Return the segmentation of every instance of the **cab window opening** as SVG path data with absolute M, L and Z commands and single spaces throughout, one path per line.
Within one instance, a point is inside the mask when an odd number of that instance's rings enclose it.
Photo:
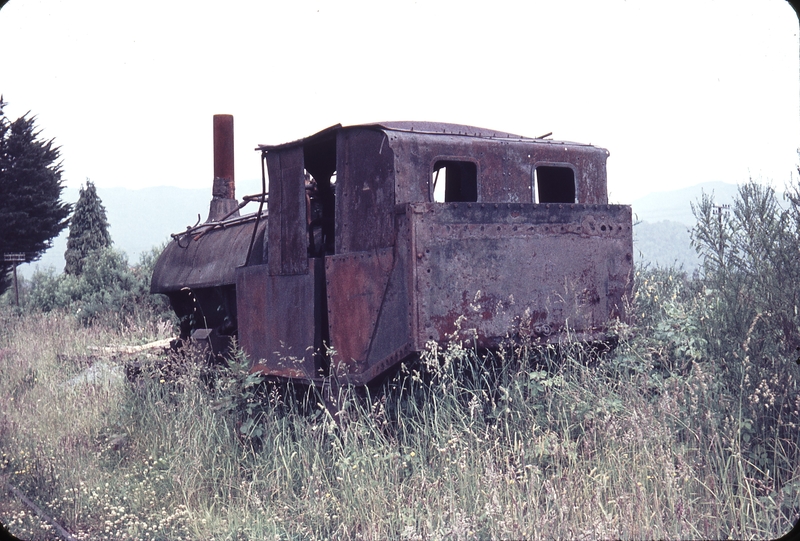
M 478 196 L 477 173 L 477 163 L 470 161 L 446 160 L 440 160 L 435 162 L 431 176 L 433 202 L 477 202 Z
M 543 165 L 535 168 L 534 179 L 534 203 L 576 203 L 575 175 L 574 171 L 571 167 L 559 166 L 549 166 Z

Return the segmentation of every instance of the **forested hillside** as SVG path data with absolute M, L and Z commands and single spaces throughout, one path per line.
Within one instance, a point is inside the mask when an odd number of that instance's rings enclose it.
M 720 182 L 708 182 L 677 190 L 655 192 L 633 202 L 632 207 L 634 215 L 634 259 L 637 267 L 670 267 L 681 268 L 690 274 L 699 269 L 700 259 L 696 251 L 692 246 L 689 231 L 695 225 L 696 220 L 692 212 L 691 204 L 700 200 L 702 194 L 713 194 L 718 205 L 731 204 L 737 191 L 737 185 Z

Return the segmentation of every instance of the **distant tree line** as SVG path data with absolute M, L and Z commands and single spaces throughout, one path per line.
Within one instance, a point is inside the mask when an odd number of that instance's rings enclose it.
M 57 309 L 70 310 L 86 323 L 102 318 L 121 322 L 156 316 L 169 317 L 164 299 L 150 295 L 149 285 L 152 268 L 160 248 L 144 254 L 137 265 L 130 266 L 124 253 L 113 248 L 105 209 L 93 183 L 89 179 L 81 189 L 75 208 L 61 200 L 63 184 L 59 149 L 52 140 L 42 141 L 35 126 L 35 118 L 27 114 L 13 122 L 4 116 L 3 108 L 6 104 L 0 96 L 0 295 L 11 286 L 10 273 L 16 263 L 4 261 L 4 253 L 24 253 L 26 262 L 35 261 L 52 245 L 52 239 L 69 226 L 64 274 L 57 273 L 52 269 L 36 272 L 26 287 L 25 309 L 52 310 Z

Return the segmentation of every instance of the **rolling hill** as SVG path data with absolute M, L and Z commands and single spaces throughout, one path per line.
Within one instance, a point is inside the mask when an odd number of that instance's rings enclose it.
M 167 186 L 140 189 L 112 188 L 97 187 L 97 191 L 107 212 L 113 246 L 124 251 L 128 256 L 129 262 L 135 263 L 143 253 L 170 240 L 170 234 L 182 231 L 187 227 L 207 218 L 211 196 L 211 181 L 206 189 L 185 189 Z M 28 278 L 39 268 L 53 267 L 57 272 L 62 271 L 65 264 L 64 255 L 68 229 L 53 241 L 53 247 L 45 253 L 39 261 L 19 266 L 20 274 Z M 260 181 L 239 182 L 240 187 L 237 195 L 257 193 L 260 189 Z M 74 188 L 66 188 L 61 196 L 63 200 L 73 203 L 77 201 L 79 190 Z M 252 206 L 247 206 L 244 211 L 249 212 Z
M 169 234 L 182 231 L 207 216 L 211 192 L 209 188 L 187 189 L 171 187 L 160 187 L 137 189 L 115 188 L 96 188 L 106 208 L 114 246 L 126 252 L 131 263 L 137 262 L 142 253 L 169 240 Z M 699 261 L 689 242 L 689 230 L 694 224 L 690 203 L 698 200 L 703 192 L 714 194 L 719 203 L 730 203 L 737 190 L 736 185 L 719 182 L 709 182 L 683 189 L 652 193 L 633 202 L 635 258 L 637 265 L 645 264 L 665 266 L 675 264 L 690 272 L 697 268 Z M 40 261 L 20 266 L 22 276 L 30 277 L 36 268 L 52 267 L 59 272 L 63 269 L 67 230 L 54 241 L 54 245 Z M 238 182 L 237 195 L 256 193 L 260 187 L 260 181 Z M 78 189 L 65 189 L 63 199 L 70 202 L 78 201 Z
M 634 201 L 632 205 L 634 216 L 634 260 L 638 266 L 681 267 L 690 274 L 700 267 L 700 259 L 690 243 L 690 230 L 696 222 L 691 209 L 691 203 L 699 201 L 703 193 L 712 194 L 717 204 L 730 204 L 737 192 L 737 185 L 720 182 L 707 182 L 690 187 L 671 191 L 655 192 Z

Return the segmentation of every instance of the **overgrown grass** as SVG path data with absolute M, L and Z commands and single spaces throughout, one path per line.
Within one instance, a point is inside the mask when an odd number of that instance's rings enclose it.
M 588 345 L 566 344 L 561 347 L 515 344 L 488 354 L 457 345 L 435 346 L 380 388 L 368 391 L 342 387 L 340 419 L 333 419 L 316 390 L 267 384 L 247 374 L 243 358 L 211 373 L 196 359 L 135 358 L 140 373 L 132 380 L 117 376 L 131 357 L 102 355 L 95 347 L 160 339 L 167 330 L 152 326 L 115 333 L 100 325 L 84 327 L 67 315 L 0 315 L 0 386 L 2 475 L 43 507 L 79 539 L 251 539 L 722 538 L 773 538 L 785 533 L 800 516 L 800 449 L 796 431 L 753 432 L 761 417 L 775 415 L 776 406 L 753 401 L 747 386 L 732 381 L 728 363 L 743 361 L 712 356 L 703 338 L 706 293 L 672 271 L 659 271 L 637 277 L 636 327 L 618 326 L 619 346 L 602 358 Z M 47 540 L 16 515 L 2 518 L 18 536 Z M 786 358 L 783 381 L 796 382 L 798 365 Z M 73 379 L 91 366 L 107 366 L 93 378 Z M 798 423 L 798 412 L 781 409 L 781 423 Z M 781 396 L 798 397 L 794 386 Z

